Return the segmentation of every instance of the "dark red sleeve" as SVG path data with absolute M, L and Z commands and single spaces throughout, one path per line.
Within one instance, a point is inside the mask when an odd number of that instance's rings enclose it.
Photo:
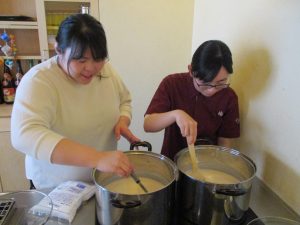
M 170 86 L 168 83 L 168 79 L 166 78 L 164 78 L 160 84 L 153 97 L 146 111 L 145 115 L 148 114 L 157 113 L 161 113 L 165 112 L 170 111 L 171 105 L 170 91 Z

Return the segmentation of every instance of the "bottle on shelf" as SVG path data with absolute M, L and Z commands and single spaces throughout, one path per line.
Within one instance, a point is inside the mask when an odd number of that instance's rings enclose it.
M 21 63 L 21 60 L 17 60 L 17 64 L 16 73 L 15 78 L 16 76 L 15 81 L 15 88 L 17 88 L 24 74 Z
M 2 85 L 2 81 L 1 79 L 0 86 L 0 104 L 3 104 L 4 102 L 3 90 Z
M 4 102 L 7 104 L 13 104 L 15 96 L 15 86 L 13 77 L 10 70 L 8 66 L 4 63 L 4 70 L 2 83 L 2 87 Z
M 90 7 L 86 5 L 81 5 L 81 14 L 90 14 Z
M 34 61 L 35 60 L 31 59 L 29 61 L 29 69 L 33 67 L 34 65 Z

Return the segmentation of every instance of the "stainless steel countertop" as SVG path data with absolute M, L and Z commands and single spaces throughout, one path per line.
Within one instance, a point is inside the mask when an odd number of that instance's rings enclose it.
M 96 201 L 94 197 L 89 200 L 84 202 L 83 203 L 79 208 L 76 215 L 75 215 L 74 219 L 70 225 L 95 225 L 96 223 Z M 56 225 L 58 224 L 57 221 L 49 221 L 45 224 L 48 225 Z M 47 194 L 51 191 L 49 190 L 42 190 L 42 192 Z M 0 192 L 0 196 L 5 194 L 7 193 L 4 193 Z M 16 221 L 10 221 L 14 224 L 15 224 Z
M 71 224 L 72 225 L 95 225 L 96 223 L 96 200 L 94 197 L 92 198 L 86 202 L 84 202 L 82 206 L 79 208 L 75 217 Z
M 258 217 L 271 216 L 275 216 L 287 218 L 300 222 L 300 216 L 298 215 L 291 209 L 275 194 L 265 185 L 256 177 L 253 182 L 250 203 L 250 207 L 255 213 Z M 96 203 L 95 196 L 89 200 L 83 203 L 81 207 L 79 208 L 75 217 L 71 225 L 95 225 L 97 220 L 96 215 Z M 46 225 L 51 225 L 51 223 L 49 224 Z M 47 191 L 44 192 L 47 193 Z
M 92 197 L 92 198 L 88 200 L 83 202 L 81 206 L 77 209 L 77 212 L 71 224 L 69 225 L 95 225 L 96 223 L 96 201 L 95 197 Z M 49 221 L 45 224 L 48 225 L 57 225 L 57 223 Z M 51 190 L 49 189 L 44 189 L 43 192 L 49 194 Z
M 252 190 L 251 194 L 250 203 L 250 208 L 256 213 L 258 217 L 271 216 L 275 216 L 287 218 L 300 222 L 300 216 L 297 214 L 269 188 L 260 180 L 256 177 L 253 182 Z
M 252 193 L 251 191 L 250 207 L 256 214 L 258 217 L 271 216 L 276 216 L 288 218 L 300 222 L 300 216 L 298 215 L 291 209 L 275 194 L 265 185 L 256 177 L 253 182 Z M 72 225 L 83 225 L 81 224 L 90 225 L 96 225 L 96 211 L 95 207 L 96 203 L 95 197 L 90 200 L 79 209 L 77 214 L 72 223 Z

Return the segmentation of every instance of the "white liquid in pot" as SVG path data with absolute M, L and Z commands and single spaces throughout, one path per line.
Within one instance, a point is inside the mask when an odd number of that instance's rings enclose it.
M 112 192 L 123 194 L 134 195 L 146 194 L 145 193 L 142 189 L 131 177 L 126 177 L 128 178 L 121 178 L 112 182 L 105 186 L 105 188 Z M 162 183 L 150 178 L 143 177 L 139 177 L 142 183 L 148 191 L 149 192 L 153 192 L 161 189 L 165 186 Z
M 216 170 L 210 169 L 198 169 L 196 170 L 190 170 L 186 172 L 188 175 L 192 177 L 201 181 L 206 180 L 204 181 L 212 183 L 217 184 L 235 184 L 240 182 L 240 180 L 233 176 L 224 172 Z

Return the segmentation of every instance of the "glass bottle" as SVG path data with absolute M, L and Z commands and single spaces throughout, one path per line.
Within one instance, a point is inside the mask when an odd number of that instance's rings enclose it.
M 17 66 L 16 73 L 15 78 L 16 76 L 15 83 L 15 88 L 17 88 L 24 74 L 22 67 L 21 62 L 20 60 L 17 60 Z
M 2 85 L 2 80 L 1 78 L 0 87 L 0 104 L 3 104 L 4 102 L 3 90 Z
M 10 70 L 8 66 L 4 63 L 4 71 L 3 75 L 2 86 L 4 101 L 7 104 L 13 104 L 15 96 L 15 86 L 13 77 Z
M 29 68 L 32 68 L 34 65 L 34 61 L 35 60 L 31 59 L 29 61 Z

